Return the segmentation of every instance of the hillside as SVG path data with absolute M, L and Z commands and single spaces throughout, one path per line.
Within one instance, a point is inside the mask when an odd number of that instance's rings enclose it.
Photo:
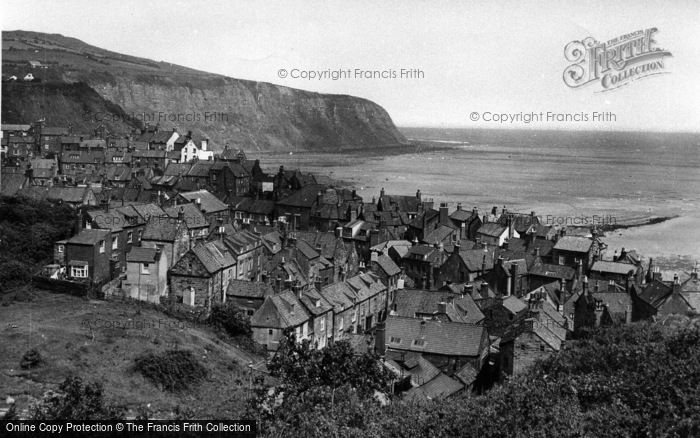
M 22 77 L 30 71 L 43 81 L 84 82 L 106 100 L 120 106 L 127 114 L 142 115 L 166 128 L 191 129 L 210 136 L 216 147 L 222 148 L 224 143 L 249 150 L 314 150 L 333 151 L 345 148 L 367 148 L 403 144 L 407 141 L 396 128 L 387 112 L 380 106 L 368 100 L 344 95 L 327 95 L 299 90 L 267 83 L 241 80 L 199 71 L 168 63 L 153 61 L 104 50 L 62 35 L 20 31 L 3 32 L 3 75 Z M 55 107 L 59 105 L 54 96 L 39 94 L 42 88 L 31 88 L 37 93 L 32 100 L 47 99 L 45 118 L 56 117 Z M 46 68 L 30 69 L 28 61 L 39 60 Z M 188 114 L 191 121 L 184 121 Z
M 97 381 L 103 384 L 107 402 L 124 409 L 131 416 L 150 403 L 151 418 L 166 418 L 180 407 L 192 412 L 196 418 L 235 418 L 240 417 L 247 394 L 249 382 L 248 363 L 263 360 L 225 343 L 206 327 L 183 322 L 142 306 L 116 302 L 90 301 L 77 297 L 34 290 L 32 301 L 0 306 L 0 343 L 3 347 L 3 353 L 0 357 L 0 401 L 11 395 L 16 401 L 19 411 L 26 410 L 32 401 L 40 398 L 49 389 L 55 390 L 66 377 L 76 375 L 87 381 Z M 173 393 L 158 388 L 134 370 L 134 359 L 148 352 L 161 352 L 174 349 L 191 350 L 208 371 L 208 377 L 200 384 L 185 392 Z M 35 347 L 44 359 L 43 365 L 27 371 L 20 368 L 22 354 Z
M 2 123 L 19 124 L 34 121 L 45 118 L 46 126 L 67 126 L 72 123 L 74 132 L 83 133 L 91 133 L 98 125 L 97 120 L 102 120 L 109 131 L 117 135 L 126 135 L 134 129 L 142 126 L 138 119 L 130 118 L 120 106 L 106 100 L 86 84 L 81 82 L 69 83 L 55 81 L 51 82 L 5 82 L 2 87 Z

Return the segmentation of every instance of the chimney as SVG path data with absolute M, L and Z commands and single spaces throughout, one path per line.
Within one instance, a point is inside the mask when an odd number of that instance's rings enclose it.
M 691 273 L 691 278 L 697 280 L 698 278 L 697 265 L 695 265 Z
M 335 228 L 335 236 L 336 238 L 340 238 L 342 235 L 342 226 L 341 228 L 340 226 Z
M 202 209 L 201 202 L 201 198 L 196 198 L 195 200 L 195 204 L 197 208 L 201 211 Z
M 676 273 L 674 276 L 673 281 L 674 285 L 680 285 L 679 275 Z
M 582 285 L 583 292 L 585 295 L 588 291 L 588 278 L 587 276 L 583 276 Z
M 460 250 L 460 244 L 461 246 L 460 240 L 456 240 L 453 245 L 453 251 L 455 254 L 459 254 Z
M 412 246 L 416 246 L 418 245 L 418 241 L 417 237 L 414 237 L 413 241 L 412 242 Z
M 421 201 L 422 203 L 422 196 L 420 188 L 419 191 L 418 189 L 416 193 L 416 197 L 420 203 Z
M 464 284 L 463 289 L 463 295 L 467 295 L 471 296 L 473 292 L 474 287 L 473 284 L 469 283 L 468 284 Z
M 445 203 L 441 203 L 439 209 L 439 221 L 441 225 L 447 225 L 449 221 L 448 208 L 447 204 Z
M 515 263 L 512 263 L 510 268 L 511 274 L 511 280 L 512 286 L 510 287 L 511 293 L 509 294 L 516 295 L 517 295 L 518 291 L 517 292 L 518 274 L 518 266 L 517 262 L 513 262 Z
M 314 282 L 314 286 L 317 291 L 321 291 L 322 286 L 322 282 L 320 277 L 316 277 L 315 281 Z
M 447 303 L 445 302 L 439 302 L 438 304 L 438 308 L 437 312 L 440 314 L 446 314 L 447 312 Z
M 462 210 L 462 206 L 461 202 L 458 202 L 457 205 L 457 211 L 461 211 Z
M 382 187 L 380 191 L 380 199 L 384 197 L 385 195 L 385 189 Z
M 540 257 L 540 249 L 541 248 L 537 247 L 535 249 L 535 255 L 536 257 Z
M 488 298 L 488 283 L 486 282 L 482 282 L 480 286 L 480 294 L 482 298 Z
M 217 232 L 219 240 L 223 241 L 224 236 L 225 232 L 225 229 L 223 225 L 223 219 L 221 218 L 217 218 Z
M 276 293 L 280 293 L 282 289 L 282 282 L 283 284 L 282 278 L 278 275 L 275 281 L 275 291 Z
M 104 211 L 108 213 L 110 210 L 110 203 L 109 199 L 102 199 L 101 202 L 103 206 Z
M 616 291 L 616 287 L 615 282 L 614 280 L 609 280 L 608 285 L 608 292 L 614 292 Z

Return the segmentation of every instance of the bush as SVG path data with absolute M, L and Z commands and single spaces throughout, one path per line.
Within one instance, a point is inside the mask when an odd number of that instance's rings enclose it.
M 32 419 L 37 420 L 115 420 L 122 419 L 123 415 L 118 409 L 105 404 L 102 384 L 95 382 L 84 384 L 80 377 L 68 377 L 60 386 L 58 392 L 49 392 L 34 408 Z
M 219 305 L 214 306 L 207 322 L 211 325 L 223 330 L 231 336 L 248 335 L 251 333 L 250 322 L 248 316 L 241 310 L 230 304 Z
M 207 376 L 207 370 L 197 359 L 191 351 L 183 350 L 170 350 L 160 354 L 150 353 L 136 359 L 136 364 L 135 368 L 150 381 L 168 391 L 180 391 L 189 388 L 191 384 L 195 383 L 203 379 Z
M 20 362 L 20 367 L 23 369 L 31 369 L 36 367 L 40 365 L 43 361 L 41 354 L 35 349 L 30 349 L 24 354 Z

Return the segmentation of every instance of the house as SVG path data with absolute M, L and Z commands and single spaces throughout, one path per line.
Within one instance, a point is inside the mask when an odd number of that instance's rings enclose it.
M 112 276 L 112 266 L 111 268 L 112 252 L 111 245 L 112 235 L 110 230 L 82 230 L 80 233 L 67 240 L 65 244 L 65 259 L 67 268 L 66 272 L 67 278 L 79 281 L 87 281 L 93 284 L 103 284 L 111 280 Z
M 320 293 L 333 307 L 334 320 L 333 325 L 334 330 L 333 339 L 338 340 L 345 339 L 347 334 L 361 334 L 372 329 L 385 318 L 387 306 L 387 289 L 378 278 L 370 274 L 362 273 L 341 282 L 334 283 L 321 288 Z
M 180 193 L 177 198 L 177 202 L 194 203 L 196 207 L 200 209 L 202 213 L 207 220 L 210 226 L 215 225 L 218 219 L 222 219 L 224 223 L 230 223 L 230 211 L 228 206 L 207 190 L 198 190 L 195 191 Z
M 591 268 L 594 262 L 594 257 L 599 257 L 602 249 L 598 241 L 596 236 L 592 237 L 573 236 L 565 235 L 558 239 L 553 249 L 553 258 L 554 264 L 576 267 L 579 260 L 582 264 L 582 268 L 586 273 Z
M 319 185 L 308 185 L 288 196 L 276 202 L 276 215 L 278 219 L 289 224 L 291 230 L 306 230 L 310 229 L 310 221 L 312 211 L 319 201 L 319 193 L 326 188 Z
M 37 153 L 35 145 L 35 138 L 31 136 L 16 136 L 10 135 L 8 137 L 6 145 L 4 149 L 7 156 L 25 160 L 34 158 Z
M 396 360 L 410 353 L 419 353 L 444 373 L 448 375 L 452 375 L 469 363 L 475 370 L 481 370 L 489 351 L 489 338 L 485 326 L 445 321 L 395 316 L 389 316 L 385 322 L 384 345 L 387 357 Z
M 268 225 L 272 224 L 274 220 L 275 202 L 271 200 L 260 199 L 256 199 L 248 197 L 230 197 L 228 201 L 235 223 L 241 224 L 258 225 Z
M 476 238 L 485 243 L 490 244 L 488 245 L 502 246 L 507 239 L 515 238 L 519 238 L 520 234 L 515 230 L 512 224 L 510 226 L 495 222 L 491 222 L 487 223 L 483 223 L 476 233 Z
M 404 289 L 396 291 L 394 300 L 390 303 L 391 315 L 431 320 L 436 319 L 442 321 L 447 321 L 478 325 L 484 322 L 484 315 L 470 295 L 459 295 L 446 291 L 434 291 L 414 289 Z
M 209 239 L 219 239 L 231 253 L 238 265 L 236 278 L 241 279 L 246 279 L 252 281 L 260 281 L 263 263 L 263 257 L 265 249 L 262 240 L 259 235 L 247 230 L 235 232 L 231 232 L 223 235 L 215 233 Z
M 495 336 L 502 337 L 510 327 L 519 325 L 528 317 L 528 306 L 520 299 L 512 295 L 505 297 L 498 297 L 494 299 L 485 301 L 481 308 L 485 316 L 485 324 L 490 335 Z
M 461 229 L 461 238 L 472 240 L 476 239 L 478 229 L 481 227 L 482 223 L 478 208 L 474 207 L 472 211 L 464 210 L 462 208 L 462 204 L 458 202 L 457 209 L 450 216 L 450 218 L 457 228 Z
M 388 301 L 389 303 L 393 302 L 394 294 L 398 287 L 398 281 L 402 272 L 401 268 L 388 256 L 386 255 L 373 252 L 371 258 L 371 262 L 370 266 L 372 271 L 382 282 L 387 287 L 388 293 Z
M 334 306 L 321 294 L 319 289 L 315 288 L 311 288 L 305 291 L 298 289 L 297 292 L 299 299 L 305 307 L 311 318 L 311 322 L 310 333 L 312 346 L 319 349 L 323 348 L 333 342 L 334 334 L 333 326 L 334 316 Z
M 126 256 L 126 278 L 122 283 L 122 291 L 125 296 L 136 300 L 160 303 L 162 299 L 168 296 L 168 284 L 167 280 L 168 266 L 167 256 L 158 248 L 153 248 L 133 247 Z
M 480 249 L 462 249 L 460 241 L 454 243 L 453 249 L 448 255 L 444 262 L 440 265 L 437 271 L 436 284 L 441 285 L 448 283 L 457 283 L 472 282 L 478 277 L 484 276 L 491 272 L 494 267 L 495 247 L 489 247 L 485 244 Z
M 147 150 L 135 149 L 131 154 L 131 160 L 135 167 L 143 166 L 159 170 L 166 169 L 166 151 L 162 150 Z
M 677 273 L 672 282 L 666 282 L 656 278 L 650 283 L 642 287 L 640 292 L 636 292 L 637 287 L 630 289 L 633 300 L 635 319 L 646 319 L 656 316 L 665 316 L 671 314 L 687 315 L 700 313 L 700 283 L 696 266 L 687 280 L 681 282 Z
M 612 280 L 619 284 L 624 285 L 642 278 L 643 274 L 643 268 L 634 264 L 611 261 L 596 260 L 593 264 L 590 270 L 589 275 L 591 279 L 608 281 Z
M 32 126 L 28 124 L 4 124 L 4 123 L 0 125 L 0 129 L 3 133 L 3 137 L 12 136 L 29 136 Z
M 627 324 L 632 322 L 633 318 L 633 300 L 631 295 L 625 290 L 620 288 L 613 280 L 609 280 L 608 288 L 600 289 L 598 286 L 590 287 L 588 283 L 584 283 L 584 289 L 575 302 L 574 307 L 574 330 L 579 330 L 585 327 L 595 327 L 612 325 Z
M 141 242 L 139 237 L 145 227 L 145 222 L 139 217 L 133 214 L 128 214 L 129 207 L 123 207 L 119 209 L 110 208 L 110 204 L 107 200 L 103 200 L 103 207 L 99 209 L 83 211 L 82 224 L 85 229 L 107 229 L 111 231 L 112 237 L 110 244 L 114 258 L 119 262 L 118 269 L 125 270 L 127 267 L 127 254 L 131 251 L 133 247 L 140 246 Z
M 88 187 L 58 186 L 51 186 L 45 194 L 45 199 L 50 202 L 57 203 L 65 203 L 74 207 L 87 206 L 94 206 L 98 205 L 96 195 L 92 188 Z
M 34 185 L 47 186 L 53 185 L 53 180 L 58 174 L 59 167 L 56 159 L 44 159 L 38 158 L 30 161 L 29 165 L 31 170 L 31 174 L 27 176 L 31 179 L 30 183 Z
M 170 218 L 179 219 L 184 222 L 190 235 L 190 240 L 194 242 L 199 239 L 204 239 L 208 236 L 210 227 L 207 219 L 201 210 L 195 204 L 189 203 L 178 205 L 164 209 L 164 211 Z
M 264 301 L 268 296 L 272 296 L 274 293 L 272 286 L 266 283 L 262 282 L 243 280 L 232 278 L 229 282 L 228 288 L 226 292 L 226 300 L 245 312 L 248 316 L 252 316 L 262 305 Z
M 62 175 L 77 177 L 83 177 L 95 174 L 102 170 L 104 165 L 104 151 L 99 150 L 93 150 L 65 151 L 60 154 L 59 161 Z
M 290 330 L 295 333 L 297 342 L 308 338 L 311 316 L 296 294 L 291 289 L 278 294 L 266 297 L 262 305 L 253 315 L 250 322 L 253 340 L 262 345 L 266 346 L 268 351 L 276 351 L 284 331 Z
M 420 190 L 417 191 L 415 196 L 393 195 L 387 195 L 384 190 L 382 187 L 377 204 L 377 211 L 394 211 L 406 213 L 409 220 L 413 220 L 425 209 L 432 209 L 432 201 L 423 200 L 422 195 Z
M 226 294 L 230 280 L 235 277 L 236 262 L 227 248 L 219 242 L 199 242 L 191 249 L 186 252 L 169 270 L 170 296 L 174 302 L 196 307 L 202 307 L 210 311 L 213 305 L 226 302 Z
M 536 361 L 544 358 L 550 354 L 561 350 L 567 335 L 566 320 L 541 297 L 532 296 L 528 303 L 528 317 L 518 324 L 511 325 L 501 337 L 500 348 L 500 367 L 502 372 L 509 375 L 519 375 L 533 365 Z
M 214 152 L 208 149 L 209 138 L 200 140 L 198 146 L 196 141 L 191 138 L 189 138 L 180 150 L 179 163 L 186 163 L 193 160 L 206 161 L 214 159 Z
M 190 235 L 184 221 L 166 215 L 154 216 L 146 215 L 146 225 L 140 239 L 143 247 L 161 248 L 167 259 L 171 268 L 191 247 Z

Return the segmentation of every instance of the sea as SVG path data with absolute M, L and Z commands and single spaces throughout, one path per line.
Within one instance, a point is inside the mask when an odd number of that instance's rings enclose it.
M 411 145 L 398 148 L 361 149 L 336 153 L 297 152 L 260 155 L 261 165 L 271 171 L 282 165 L 329 176 L 353 186 L 366 201 L 378 196 L 382 188 L 389 194 L 413 195 L 420 189 L 424 199 L 432 199 L 435 203 L 448 202 L 453 210 L 458 202 L 466 209 L 478 208 L 483 213 L 495 207 L 527 213 L 534 212 L 547 223 L 588 226 L 595 224 L 637 225 L 653 218 L 672 218 L 661 223 L 617 230 L 605 236 L 609 252 L 622 248 L 633 249 L 670 267 L 689 270 L 700 257 L 700 133 L 686 133 L 450 129 L 438 128 L 401 128 Z

